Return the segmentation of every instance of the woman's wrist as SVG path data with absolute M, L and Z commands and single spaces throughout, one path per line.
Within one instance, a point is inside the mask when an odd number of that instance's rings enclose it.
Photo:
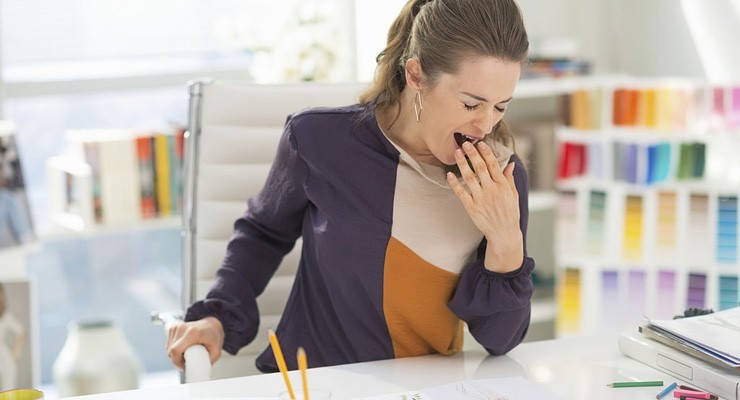
M 520 239 L 517 243 L 513 243 L 508 246 L 496 246 L 489 241 L 485 254 L 484 267 L 490 271 L 500 273 L 506 273 L 514 271 L 521 267 L 524 258 L 523 245 L 522 241 Z

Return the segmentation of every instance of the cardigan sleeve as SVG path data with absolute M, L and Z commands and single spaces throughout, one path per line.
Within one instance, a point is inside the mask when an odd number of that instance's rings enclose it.
M 463 270 L 454 295 L 448 305 L 452 311 L 468 324 L 468 328 L 475 339 L 484 346 L 489 353 L 496 355 L 503 354 L 512 349 L 522 341 L 529 327 L 533 286 L 531 275 L 534 265 L 534 260 L 526 255 L 526 237 L 528 221 L 528 188 L 526 170 L 520 159 L 514 155 L 513 159 L 516 164 L 514 171 L 515 184 L 518 191 L 520 212 L 520 226 L 524 241 L 524 256 L 522 264 L 517 270 L 507 273 L 498 273 L 487 270 L 484 266 L 484 257 L 486 245 L 485 239 L 479 248 L 477 260 Z
M 300 235 L 304 214 L 308 203 L 304 188 L 307 166 L 299 157 L 292 128 L 292 119 L 289 118 L 279 143 L 277 153 L 263 188 L 258 195 L 249 199 L 246 213 L 235 221 L 233 233 L 229 241 L 224 259 L 216 274 L 215 281 L 204 300 L 197 301 L 188 308 L 185 319 L 191 321 L 213 316 L 220 320 L 225 330 L 224 350 L 232 354 L 251 342 L 257 334 L 259 323 L 259 312 L 256 300 L 274 274 L 282 259 L 294 246 L 297 239 Z

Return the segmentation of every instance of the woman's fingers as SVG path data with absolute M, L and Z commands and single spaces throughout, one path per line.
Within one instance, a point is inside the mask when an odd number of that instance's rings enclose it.
M 515 164 L 514 162 L 510 162 L 506 167 L 504 170 L 503 175 L 513 189 L 516 190 L 516 186 L 515 179 L 513 175 L 513 172 L 515 168 Z
M 179 324 L 171 326 L 168 331 L 167 350 L 167 355 L 178 369 L 184 370 L 184 351 L 187 347 L 183 347 L 183 340 L 185 337 L 183 328 L 185 324 L 179 323 Z
M 487 168 L 487 172 L 492 180 L 496 182 L 504 182 L 504 176 L 500 165 L 495 155 L 489 145 L 484 142 L 478 142 L 477 147 L 478 151 L 485 162 Z
M 463 149 L 469 160 L 482 186 L 483 185 L 487 185 L 492 178 L 489 172 L 489 166 L 487 161 L 477 148 L 469 142 L 465 142 L 463 145 Z M 482 142 L 480 142 L 479 147 L 481 147 Z M 491 150 L 487 146 L 485 148 Z M 492 155 L 492 152 L 488 152 Z
M 447 175 L 447 179 L 453 191 L 460 200 L 466 210 L 472 206 L 473 201 L 471 195 L 467 192 L 454 173 L 448 171 Z

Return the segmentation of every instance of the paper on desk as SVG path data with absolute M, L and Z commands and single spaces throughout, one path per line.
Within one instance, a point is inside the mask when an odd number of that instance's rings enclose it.
M 482 400 L 520 400 L 543 399 L 562 400 L 562 398 L 541 388 L 521 377 L 513 377 L 511 378 L 485 379 L 461 381 L 443 385 L 426 388 L 419 390 L 358 399 L 355 400 L 467 400 L 471 399 Z
M 703 315 L 672 320 L 659 320 L 649 321 L 651 325 L 676 336 L 701 351 L 723 361 L 732 366 L 740 366 L 740 306 L 730 309 Z

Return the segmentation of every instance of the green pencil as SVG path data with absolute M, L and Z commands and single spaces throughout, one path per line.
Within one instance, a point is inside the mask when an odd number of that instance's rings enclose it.
M 616 382 L 606 385 L 609 387 L 617 388 L 636 387 L 644 387 L 663 386 L 663 381 L 631 381 L 629 382 Z

